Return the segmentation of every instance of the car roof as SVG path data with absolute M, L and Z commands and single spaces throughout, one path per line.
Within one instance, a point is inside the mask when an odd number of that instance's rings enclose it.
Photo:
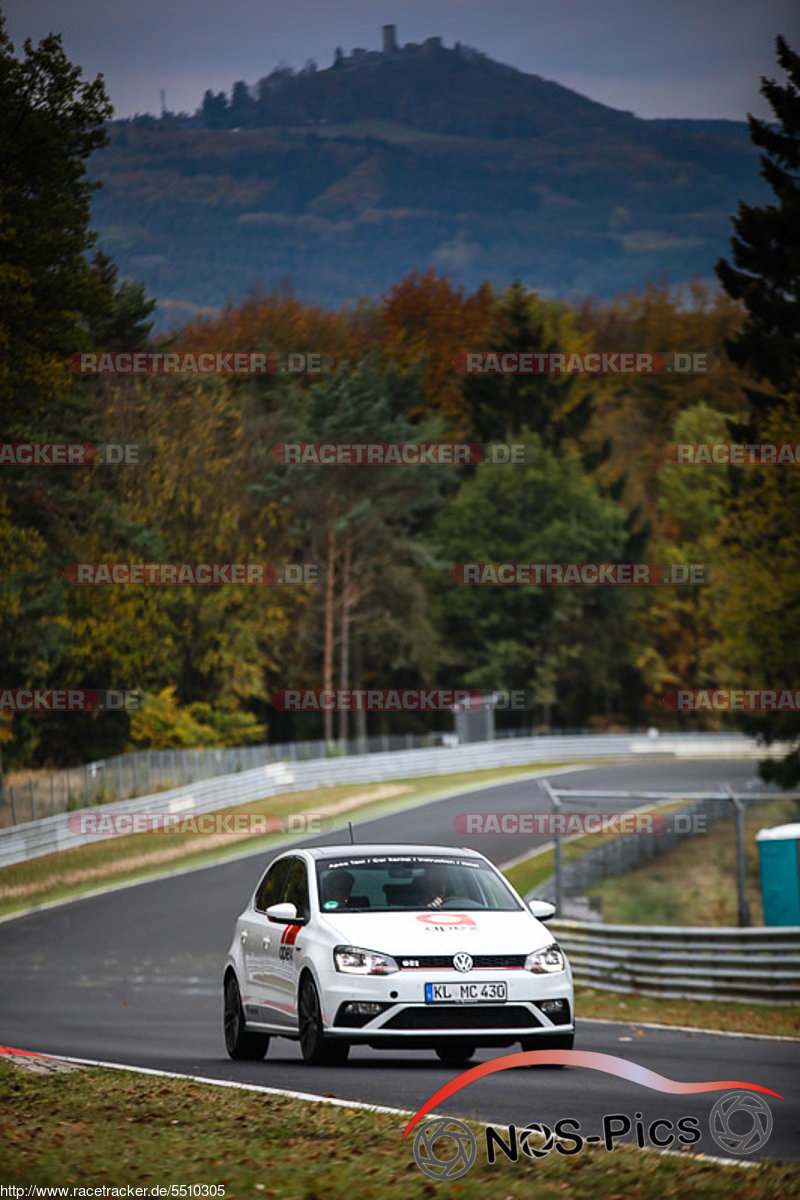
M 438 856 L 447 855 L 480 859 L 484 857 L 476 851 L 463 847 L 405 843 L 341 843 L 343 844 L 304 848 L 314 859 L 339 858 L 345 854 L 349 856 L 366 855 L 427 855 Z

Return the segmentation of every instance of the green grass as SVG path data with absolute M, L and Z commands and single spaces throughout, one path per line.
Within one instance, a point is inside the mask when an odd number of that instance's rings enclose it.
M 0 1063 L 0 1136 L 3 1185 L 86 1186 L 225 1185 L 225 1200 L 254 1200 L 273 1196 L 285 1200 L 338 1200 L 349 1195 L 387 1200 L 457 1195 L 462 1200 L 580 1198 L 584 1200 L 714 1199 L 773 1200 L 798 1193 L 800 1174 L 797 1167 L 768 1162 L 745 1170 L 685 1156 L 665 1156 L 619 1144 L 612 1153 L 588 1147 L 572 1159 L 553 1153 L 542 1159 L 486 1166 L 481 1129 L 474 1125 L 479 1152 L 472 1170 L 450 1185 L 424 1177 L 413 1159 L 412 1136 L 401 1140 L 407 1118 L 177 1080 L 95 1069 L 37 1076 L 7 1063 Z M 536 1116 L 529 1108 L 519 1114 L 521 1124 Z
M 629 1022 L 633 1025 L 651 1022 L 659 1024 L 691 1026 L 702 1029 L 800 1038 L 800 1006 L 766 1005 L 754 1005 L 720 1002 L 653 998 L 636 994 L 599 991 L 587 985 L 575 984 L 575 1005 L 577 1018 L 596 1018 Z M 621 1029 L 620 1036 L 628 1036 L 631 1030 Z
M 733 816 L 712 827 L 709 833 L 687 838 L 674 849 L 650 863 L 618 876 L 607 879 L 589 889 L 589 894 L 599 905 L 603 921 L 609 924 L 640 924 L 688 926 L 734 926 L 738 925 L 737 864 L 735 822 Z M 754 805 L 748 810 L 745 821 L 746 887 L 751 923 L 756 926 L 763 924 L 756 832 L 762 828 L 797 820 L 797 801 L 780 799 L 766 804 Z
M 22 911 L 33 906 L 80 895 L 104 886 L 159 876 L 178 869 L 203 865 L 271 846 L 288 835 L 282 834 L 252 837 L 234 836 L 224 845 L 209 846 L 210 838 L 203 834 L 172 834 L 156 832 L 123 836 L 100 841 L 0 869 L 0 916 Z M 502 768 L 438 776 L 355 785 L 341 785 L 279 795 L 221 811 L 221 815 L 254 814 L 284 817 L 300 813 L 313 814 L 346 798 L 366 797 L 378 788 L 397 784 L 409 787 L 406 793 L 380 801 L 365 799 L 362 804 L 322 821 L 323 830 L 336 827 L 349 820 L 357 822 L 473 787 L 523 778 L 569 764 L 554 763 Z M 413 828 L 408 835 L 413 841 Z

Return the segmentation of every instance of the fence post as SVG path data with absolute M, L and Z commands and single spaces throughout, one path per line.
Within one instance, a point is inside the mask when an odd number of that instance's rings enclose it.
M 9 786 L 9 792 L 12 816 L 12 824 L 17 825 L 17 817 L 15 803 L 15 790 L 13 786 Z
M 29 781 L 30 791 L 31 815 L 33 821 L 37 820 L 36 819 L 35 791 L 33 778 Z
M 731 785 L 726 783 L 722 787 L 735 807 L 737 852 L 737 880 L 738 902 L 738 919 L 740 927 L 749 927 L 751 923 L 746 894 L 745 830 L 745 824 L 744 820 L 746 809 L 744 802 L 735 794 Z
M 54 781 L 54 774 L 51 770 L 50 779 L 50 812 L 52 816 L 55 812 L 55 804 Z
M 556 833 L 554 837 L 554 875 L 556 916 L 561 916 L 563 911 L 563 885 L 562 848 L 560 835 Z M 556 795 L 547 779 L 541 781 L 542 788 L 551 803 L 554 814 L 559 812 L 561 808 L 561 801 Z

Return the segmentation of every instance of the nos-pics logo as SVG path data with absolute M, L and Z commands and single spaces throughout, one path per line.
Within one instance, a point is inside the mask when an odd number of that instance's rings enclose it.
M 767 1143 L 772 1133 L 773 1120 L 770 1108 L 759 1095 L 745 1091 L 730 1091 L 716 1101 L 709 1115 L 709 1131 L 716 1144 L 729 1154 L 742 1155 L 753 1154 Z M 418 1129 L 413 1146 L 414 1157 L 421 1171 L 433 1179 L 455 1180 L 466 1174 L 474 1164 L 477 1154 L 476 1137 L 465 1123 L 455 1118 L 432 1118 Z M 522 1132 L 520 1147 L 528 1157 L 544 1158 L 554 1146 L 554 1132 L 544 1125 L 529 1125 Z M 598 1136 L 585 1139 L 570 1131 L 567 1138 L 578 1143 L 568 1151 L 556 1146 L 564 1155 L 578 1153 L 589 1141 L 598 1143 L 603 1140 Z M 542 1134 L 545 1138 L 543 1146 L 534 1146 L 527 1141 L 531 1133 Z M 605 1138 L 605 1148 L 611 1151 L 616 1134 L 627 1132 L 623 1129 L 616 1131 L 611 1139 Z M 509 1133 L 513 1128 L 515 1146 L 512 1161 L 518 1161 L 516 1129 L 509 1126 Z M 497 1135 L 493 1127 L 489 1125 L 486 1129 L 487 1151 L 491 1134 Z M 571 1119 L 567 1123 L 579 1129 L 579 1122 Z M 667 1121 L 656 1121 L 653 1125 L 672 1125 Z M 494 1164 L 495 1158 L 493 1153 L 487 1160 Z M 693 1140 L 699 1139 L 699 1130 Z M 665 1145 L 659 1140 L 656 1145 Z
M 423 1173 L 435 1179 L 454 1180 L 466 1174 L 474 1164 L 477 1149 L 474 1135 L 464 1123 L 454 1118 L 431 1119 L 417 1131 L 414 1142 L 413 1150 L 416 1161 Z M 437 1151 L 446 1151 L 443 1157 Z M 444 1140 L 445 1146 L 440 1145 Z

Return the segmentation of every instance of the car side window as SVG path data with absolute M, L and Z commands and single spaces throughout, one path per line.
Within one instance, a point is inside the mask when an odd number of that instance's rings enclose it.
M 255 909 L 264 912 L 270 906 L 280 902 L 281 894 L 286 875 L 293 860 L 289 859 L 282 859 L 270 866 L 257 890 L 255 901 Z
M 281 897 L 281 903 L 293 903 L 296 908 L 298 917 L 307 919 L 310 914 L 307 868 L 305 862 L 301 859 L 292 859 Z

